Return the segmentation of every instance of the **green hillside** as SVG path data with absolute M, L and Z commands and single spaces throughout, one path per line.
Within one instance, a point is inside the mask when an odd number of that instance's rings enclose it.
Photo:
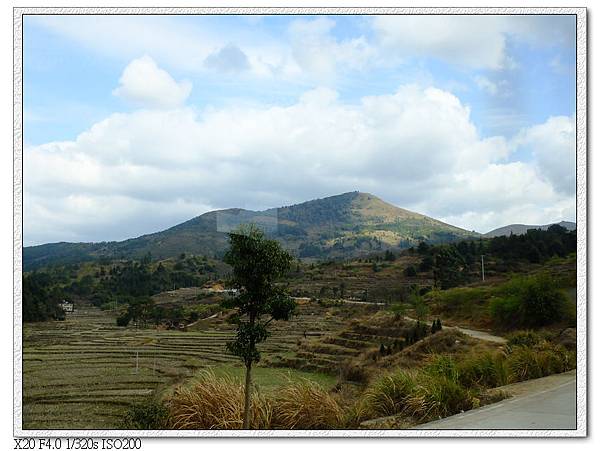
M 24 268 L 28 270 L 54 263 L 71 263 L 102 258 L 138 258 L 150 253 L 155 258 L 167 258 L 187 253 L 219 258 L 227 247 L 227 232 L 240 224 L 253 222 L 262 226 L 270 236 L 278 240 L 298 257 L 304 259 L 322 259 L 358 257 L 374 251 L 407 248 L 420 241 L 440 243 L 478 235 L 422 215 L 391 205 L 368 193 L 352 192 L 259 212 L 240 209 L 230 209 L 209 212 L 163 231 L 119 242 L 87 243 L 54 243 L 23 248 Z

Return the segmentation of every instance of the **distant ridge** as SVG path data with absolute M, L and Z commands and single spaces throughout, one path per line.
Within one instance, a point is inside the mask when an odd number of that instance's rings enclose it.
M 183 252 L 220 258 L 228 247 L 227 232 L 240 224 L 252 222 L 265 226 L 266 233 L 279 241 L 298 258 L 311 259 L 352 258 L 383 250 L 407 248 L 420 242 L 441 243 L 480 235 L 414 212 L 394 206 L 371 194 L 355 191 L 293 205 L 261 211 L 252 211 L 237 208 L 208 212 L 166 230 L 118 242 L 88 243 L 55 243 L 23 248 L 24 266 L 26 270 L 54 263 L 67 263 L 102 258 L 139 258 L 149 253 L 155 258 L 175 257 Z
M 491 238 L 501 236 L 509 236 L 511 233 L 515 235 L 519 235 L 524 234 L 530 229 L 537 229 L 546 230 L 552 225 L 557 224 L 571 231 L 576 229 L 576 223 L 568 221 L 561 221 L 561 222 L 543 225 L 533 225 L 513 224 L 501 227 L 493 230 L 483 235 L 483 236 L 487 238 Z

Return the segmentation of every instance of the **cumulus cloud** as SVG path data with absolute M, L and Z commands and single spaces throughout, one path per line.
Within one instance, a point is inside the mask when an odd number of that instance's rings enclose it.
M 178 82 L 174 80 L 168 72 L 158 67 L 154 60 L 148 55 L 135 59 L 126 66 L 119 80 L 119 85 L 112 93 L 138 106 L 150 108 L 174 108 L 182 106 L 192 91 L 192 82 L 185 80 Z
M 405 85 L 392 94 L 364 97 L 357 105 L 340 102 L 335 91 L 324 88 L 308 91 L 290 106 L 240 106 L 196 111 L 190 108 L 142 110 L 111 115 L 71 141 L 25 148 L 25 238 L 27 243 L 72 239 L 73 235 L 82 240 L 120 239 L 155 231 L 214 208 L 241 207 L 258 209 L 288 204 L 353 190 L 369 191 L 394 204 L 481 231 L 513 221 L 519 222 L 563 220 L 574 200 L 553 171 L 573 157 L 574 149 L 568 149 L 569 129 L 560 119 L 561 131 L 544 138 L 545 132 L 557 128 L 555 120 L 521 132 L 518 145 L 535 145 L 535 162 L 511 162 L 508 158 L 517 145 L 502 137 L 482 138 L 471 120 L 469 108 L 451 93 L 432 87 Z M 545 148 L 557 136 L 562 143 Z
M 556 190 L 569 195 L 574 194 L 576 189 L 576 158 L 575 117 L 558 116 L 549 118 L 546 122 L 523 130 L 514 141 L 514 146 L 529 149 L 533 152 L 539 173 L 554 186 Z
M 250 68 L 249 61 L 245 53 L 234 44 L 229 43 L 217 51 L 212 53 L 205 59 L 204 64 L 206 67 L 220 72 L 229 73 L 236 73 L 241 72 Z
M 290 23 L 289 30 L 293 57 L 298 66 L 309 74 L 324 79 L 330 79 L 336 75 L 336 71 L 346 69 L 360 70 L 376 56 L 376 50 L 369 44 L 364 36 L 343 40 L 336 39 L 331 33 L 336 24 L 335 20 L 325 17 L 319 17 L 311 20 L 300 19 Z
M 575 29 L 573 20 L 565 20 L 566 16 L 513 16 L 491 15 L 484 16 L 472 15 L 386 15 L 373 17 L 372 25 L 380 44 L 386 49 L 390 57 L 420 56 L 437 58 L 451 64 L 472 68 L 496 70 L 514 68 L 517 64 L 507 52 L 507 39 L 512 36 L 537 46 L 557 46 L 572 45 Z

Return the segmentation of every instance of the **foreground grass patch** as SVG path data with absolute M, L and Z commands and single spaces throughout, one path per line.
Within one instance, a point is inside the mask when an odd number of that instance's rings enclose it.
M 252 380 L 258 390 L 265 393 L 269 393 L 283 386 L 296 383 L 301 382 L 306 380 L 317 384 L 326 390 L 329 390 L 335 385 L 336 381 L 335 377 L 326 374 L 309 372 L 288 368 L 258 367 L 254 367 L 252 373 Z M 229 377 L 241 381 L 245 376 L 245 368 L 241 366 L 229 365 L 217 365 L 210 368 L 216 377 Z
M 244 396 L 244 386 L 241 380 L 226 374 L 218 377 L 212 370 L 204 370 L 191 381 L 175 389 L 174 393 L 164 401 L 168 411 L 168 426 L 175 429 L 240 429 L 243 424 Z M 253 390 L 250 417 L 251 429 L 330 429 L 343 427 L 343 410 L 334 398 L 318 384 L 309 380 L 299 380 L 274 388 L 267 394 Z

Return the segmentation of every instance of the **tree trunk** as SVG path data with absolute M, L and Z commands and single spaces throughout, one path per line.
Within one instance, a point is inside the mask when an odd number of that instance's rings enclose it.
M 251 393 L 251 362 L 246 365 L 245 393 L 244 411 L 243 424 L 243 429 L 250 429 L 250 415 Z

